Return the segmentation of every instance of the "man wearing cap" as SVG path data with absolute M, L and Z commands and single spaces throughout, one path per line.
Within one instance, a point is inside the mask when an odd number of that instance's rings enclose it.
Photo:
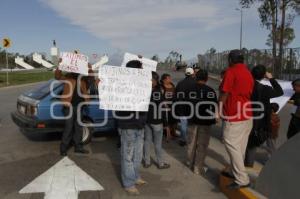
M 220 87 L 221 95 L 220 93 L 219 106 L 220 114 L 225 121 L 224 136 L 225 147 L 230 157 L 231 167 L 231 172 L 223 172 L 222 174 L 228 177 L 234 178 L 234 182 L 227 187 L 230 189 L 238 189 L 250 186 L 249 178 L 244 165 L 244 158 L 249 136 L 253 126 L 252 113 L 251 97 L 254 85 L 254 81 L 252 76 L 246 65 L 244 63 L 244 57 L 241 50 L 234 50 L 229 53 L 228 59 L 229 66 L 225 73 L 223 80 Z
M 176 116 L 180 118 L 181 136 L 179 143 L 182 147 L 186 145 L 187 137 L 187 118 L 190 114 L 190 107 L 187 105 L 182 103 L 188 102 L 189 97 L 191 93 L 189 92 L 191 89 L 196 83 L 194 76 L 194 72 L 193 68 L 187 68 L 185 72 L 186 77 L 177 84 L 176 89 L 175 101 L 177 102 L 175 105 L 175 110 Z

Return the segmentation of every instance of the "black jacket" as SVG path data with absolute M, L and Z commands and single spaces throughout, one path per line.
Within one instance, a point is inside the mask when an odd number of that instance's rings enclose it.
M 116 118 L 118 128 L 123 129 L 143 129 L 145 126 L 147 118 L 147 112 L 143 112 L 125 111 L 116 111 L 115 114 L 116 116 L 121 117 L 125 117 L 124 119 L 118 118 Z M 126 118 L 127 117 L 129 118 Z
M 192 90 L 195 86 L 197 84 L 195 78 L 189 76 L 179 82 L 176 87 L 175 93 L 174 102 L 184 102 L 189 101 L 189 98 Z M 189 106 L 179 104 L 181 105 L 176 105 L 175 110 L 176 115 L 179 116 L 188 116 L 190 112 L 191 111 Z
M 260 130 L 262 129 L 267 132 L 271 132 L 271 115 L 272 111 L 271 106 L 270 99 L 282 96 L 284 93 L 281 87 L 278 83 L 273 77 L 270 81 L 272 87 L 270 86 L 264 85 L 257 81 L 255 81 L 255 83 L 252 95 L 252 102 L 261 102 L 263 106 L 264 110 L 262 111 L 253 111 L 253 116 L 260 116 L 263 112 L 264 116 L 264 117 L 260 119 L 254 119 L 253 128 L 253 130 Z M 254 104 L 253 103 L 253 108 L 259 108 L 259 106 Z
M 210 126 L 216 123 L 215 114 L 215 109 L 217 106 L 217 97 L 216 93 L 214 89 L 204 84 L 196 84 L 191 88 L 191 92 L 195 92 L 196 94 L 197 95 L 190 98 L 189 97 L 189 101 L 193 104 L 193 108 L 194 112 L 192 115 L 192 118 L 188 119 L 189 124 L 204 125 Z

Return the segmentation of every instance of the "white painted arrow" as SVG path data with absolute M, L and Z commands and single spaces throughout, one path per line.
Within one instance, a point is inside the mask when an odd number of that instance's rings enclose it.
M 31 193 L 45 193 L 44 199 L 78 199 L 79 191 L 101 191 L 105 189 L 97 182 L 93 179 L 85 172 L 81 169 L 72 161 L 67 157 L 65 157 L 55 165 L 44 173 L 38 177 L 29 184 L 19 191 L 20 194 Z

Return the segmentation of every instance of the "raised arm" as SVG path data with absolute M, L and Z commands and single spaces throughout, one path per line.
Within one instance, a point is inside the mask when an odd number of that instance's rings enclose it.
M 274 98 L 279 97 L 283 95 L 284 95 L 283 89 L 282 88 L 275 78 L 273 78 L 272 74 L 267 72 L 266 74 L 266 78 L 269 79 L 269 80 L 271 84 L 273 86 L 268 89 L 268 93 L 270 97 L 270 98 Z

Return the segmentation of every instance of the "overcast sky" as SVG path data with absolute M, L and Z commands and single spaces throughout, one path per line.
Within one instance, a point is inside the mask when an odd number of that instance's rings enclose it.
M 83 53 L 89 55 L 106 53 L 110 54 L 123 51 L 142 54 L 146 56 L 158 54 L 162 57 L 166 56 L 172 49 L 184 54 L 185 59 L 195 57 L 197 53 L 202 53 L 211 47 L 215 47 L 219 51 L 235 48 L 239 47 L 240 13 L 234 9 L 238 7 L 238 0 L 110 0 L 5 0 L 1 0 L 0 6 L 1 10 L 0 14 L 1 22 L 0 37 L 8 36 L 13 40 L 13 47 L 9 51 L 24 53 L 37 51 L 49 53 L 49 49 L 52 44 L 52 39 L 56 39 L 58 45 L 62 51 L 67 51 L 78 49 Z M 244 10 L 244 47 L 251 48 L 267 48 L 265 42 L 269 31 L 261 27 L 256 8 Z M 300 21 L 298 17 L 294 23 L 296 35 L 300 35 Z M 300 47 L 300 38 L 296 38 L 291 47 Z

